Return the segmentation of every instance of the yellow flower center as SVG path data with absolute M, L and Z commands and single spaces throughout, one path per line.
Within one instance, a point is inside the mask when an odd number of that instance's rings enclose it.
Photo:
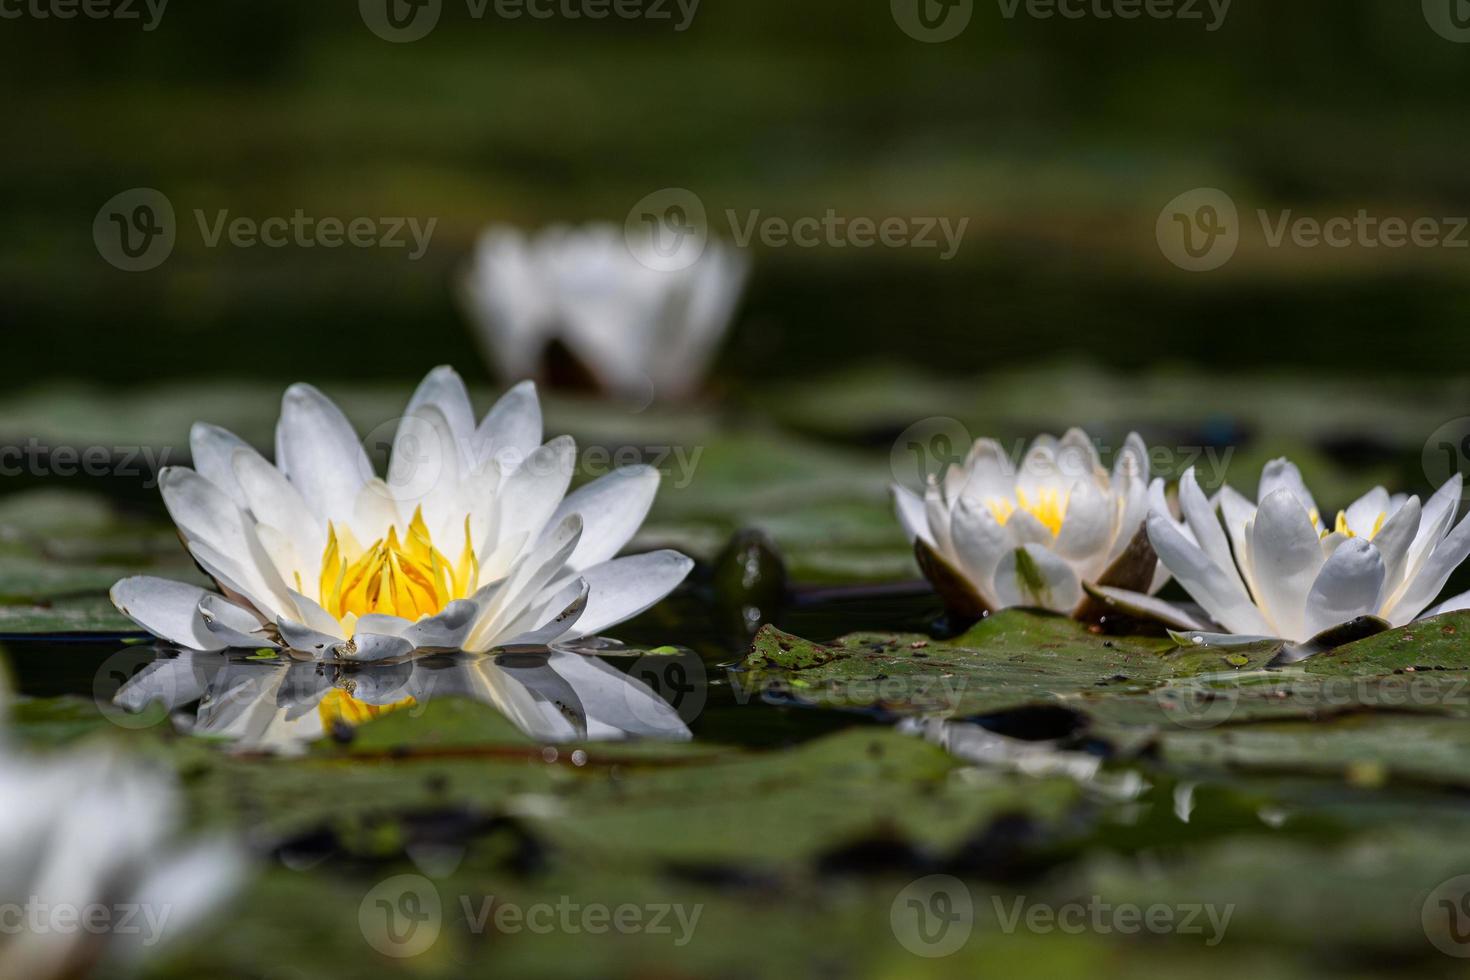
M 1070 493 L 1052 489 L 1038 490 L 1038 498 L 1034 503 L 1024 491 L 1017 488 L 1015 501 L 1002 498 L 992 498 L 986 503 L 999 525 L 1004 526 L 1018 509 L 1029 513 L 1050 530 L 1053 536 L 1058 535 L 1064 522 Z
M 361 616 L 374 613 L 393 615 L 412 620 L 441 612 L 450 602 L 474 594 L 480 570 L 470 542 L 469 517 L 465 518 L 465 544 L 458 562 L 452 562 L 434 546 L 420 509 L 416 513 L 401 541 L 396 528 L 367 548 L 360 547 L 349 530 L 330 525 L 320 576 L 320 602 L 325 610 L 349 628 Z
M 1345 511 L 1338 511 L 1334 531 L 1345 535 L 1350 538 L 1357 537 L 1356 533 L 1348 526 Z M 1376 519 L 1368 536 L 1368 540 L 1373 540 L 1383 527 L 1387 516 L 1386 512 L 1380 512 Z M 1329 533 L 1324 530 L 1323 534 L 1324 538 Z
M 324 732 L 330 734 L 338 721 L 353 728 L 388 713 L 415 705 L 415 699 L 410 697 L 389 705 L 372 705 L 356 699 L 350 691 L 333 687 L 320 702 L 318 709 Z

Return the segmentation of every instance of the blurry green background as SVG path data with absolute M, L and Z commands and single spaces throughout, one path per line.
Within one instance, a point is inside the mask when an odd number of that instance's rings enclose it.
M 897 363 L 958 376 L 1065 357 L 1126 369 L 1181 362 L 1221 373 L 1260 367 L 1363 376 L 1456 372 L 1470 293 L 1470 249 L 1264 249 L 1254 210 L 1439 217 L 1470 212 L 1469 130 L 1462 126 L 1470 51 L 1433 33 L 1416 3 L 1372 0 L 1237 1 L 1216 33 L 1197 21 L 1006 20 L 993 0 L 978 2 L 969 28 L 954 42 L 924 45 L 899 30 L 885 0 L 704 0 L 686 33 L 665 22 L 471 19 L 462 0 L 448 0 L 439 28 L 418 43 L 389 44 L 370 33 L 350 0 L 173 3 L 150 34 L 131 21 L 0 21 L 0 77 L 9 95 L 0 181 L 7 233 L 0 240 L 0 311 L 14 387 L 65 376 L 124 386 L 187 376 L 411 381 L 435 363 L 454 362 L 471 378 L 488 378 L 453 300 L 451 282 L 483 224 L 622 219 L 642 196 L 669 185 L 695 190 L 714 216 L 729 208 L 791 218 L 824 214 L 972 219 L 959 256 L 942 263 L 932 250 L 760 249 L 747 304 L 720 364 L 723 381 L 741 387 L 862 362 Z M 413 263 L 401 251 L 204 248 L 190 213 L 196 207 L 239 215 L 408 216 L 439 219 L 429 254 Z M 1240 254 L 1219 272 L 1186 274 L 1162 257 L 1153 230 L 1161 208 L 1179 193 L 1203 185 L 1226 189 L 1247 219 Z M 133 186 L 156 186 L 180 212 L 180 245 L 161 269 L 132 275 L 106 265 L 91 242 L 91 220 L 105 200 Z

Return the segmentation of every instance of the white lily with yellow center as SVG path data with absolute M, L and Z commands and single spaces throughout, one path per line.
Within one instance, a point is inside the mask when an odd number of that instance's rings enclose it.
M 916 550 L 921 567 L 954 612 L 972 617 L 1012 606 L 1041 608 L 1067 614 L 1083 615 L 1089 606 L 1084 586 L 1100 582 L 1153 593 L 1167 580 L 1140 531 L 1149 506 L 1149 469 L 1147 447 L 1136 434 L 1129 434 L 1110 472 L 1103 467 L 1094 443 L 1079 429 L 1071 429 L 1059 440 L 1048 435 L 1034 439 L 1018 469 L 995 439 L 978 439 L 962 465 L 949 467 L 941 479 L 931 479 L 923 498 L 901 486 L 893 487 L 898 516 Z
M 522 378 L 539 374 L 548 344 L 558 340 L 593 376 L 602 389 L 628 399 L 683 398 L 695 392 L 731 323 L 747 277 L 748 264 L 743 254 L 719 242 L 685 237 L 674 255 L 659 255 L 638 241 L 630 244 L 622 227 L 595 224 L 577 228 L 555 226 L 529 236 L 510 226 L 493 226 L 482 235 L 463 283 L 464 305 L 491 360 L 504 376 Z
M 1118 594 L 1111 597 L 1191 633 L 1189 640 L 1217 645 L 1245 644 L 1269 638 L 1302 643 L 1361 617 L 1374 617 L 1396 628 L 1420 618 L 1470 552 L 1470 520 L 1454 524 L 1463 485 L 1459 474 L 1449 479 L 1422 507 L 1418 496 L 1391 496 L 1383 487 L 1374 488 L 1326 523 L 1295 464 L 1280 458 L 1264 467 L 1255 504 L 1226 485 L 1213 503 L 1202 492 L 1192 469 L 1184 474 L 1179 487 L 1180 521 L 1160 505 L 1148 517 L 1148 534 L 1161 561 L 1215 623 L 1204 623 L 1169 604 L 1144 597 Z M 1425 616 L 1470 607 L 1470 592 L 1434 606 Z
M 363 444 L 343 413 L 316 388 L 299 384 L 287 389 L 277 430 L 275 465 L 225 429 L 199 423 L 190 433 L 195 469 L 169 468 L 160 475 L 164 501 L 192 557 L 218 584 L 221 594 L 154 577 L 125 578 L 111 590 L 118 609 L 152 634 L 193 650 L 279 646 L 321 659 L 385 660 L 424 650 L 484 651 L 511 645 L 541 645 L 589 635 L 634 616 L 666 596 L 687 576 L 692 560 L 671 550 L 615 559 L 643 522 L 656 493 L 660 474 L 647 465 L 621 468 L 567 495 L 577 452 L 569 436 L 541 445 L 542 415 L 533 384 L 516 385 L 476 426 L 466 388 L 452 368 L 433 370 L 414 394 L 393 438 L 388 481 L 375 476 Z

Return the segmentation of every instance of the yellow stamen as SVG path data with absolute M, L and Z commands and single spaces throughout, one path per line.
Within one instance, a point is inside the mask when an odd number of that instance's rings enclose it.
M 335 525 L 330 526 L 319 581 L 321 604 L 327 612 L 342 622 L 375 613 L 394 615 L 413 620 L 440 612 L 451 602 L 475 593 L 479 571 L 470 539 L 469 517 L 465 520 L 465 545 L 458 563 L 452 563 L 434 545 L 420 509 L 416 511 L 401 541 L 395 527 L 365 550 L 360 548 L 345 529 L 340 534 Z
M 1335 526 L 1333 530 L 1350 538 L 1357 537 L 1356 533 L 1348 525 L 1345 511 L 1339 511 L 1336 518 Z M 1381 530 L 1387 518 L 1387 512 L 1379 512 L 1367 537 L 1371 542 Z M 1330 532 L 1324 531 L 1324 537 Z
M 393 711 L 412 706 L 416 703 L 412 697 L 387 705 L 370 705 L 355 698 L 349 690 L 335 688 L 327 692 L 318 709 L 324 732 L 330 733 L 335 723 L 341 722 L 354 727 Z
M 1069 500 L 1069 493 L 1051 489 L 1038 490 L 1038 499 L 1033 503 L 1024 491 L 1017 488 L 1015 502 L 1004 498 L 993 498 L 987 501 L 987 505 L 998 524 L 1004 527 L 1018 509 L 1030 514 L 1048 528 L 1054 536 L 1059 533 L 1064 522 Z

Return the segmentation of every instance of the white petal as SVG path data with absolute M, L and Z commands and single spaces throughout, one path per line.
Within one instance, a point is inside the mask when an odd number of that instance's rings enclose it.
M 472 649 L 481 650 L 496 645 L 504 638 L 506 629 L 542 598 L 542 590 L 566 575 L 566 561 L 578 545 L 582 531 L 582 524 L 579 515 L 571 515 L 559 524 L 519 561 L 506 580 L 496 591 L 492 600 L 485 606 L 481 619 L 472 630 L 468 642 Z
M 944 499 L 937 481 L 932 475 L 928 481 L 924 496 L 925 517 L 930 534 L 937 549 L 942 556 L 951 557 L 953 553 L 950 506 Z
M 222 596 L 206 593 L 199 602 L 199 611 L 208 630 L 228 647 L 241 648 L 274 648 L 278 645 L 262 632 L 265 626 L 255 613 L 231 602 Z
M 1105 483 L 1107 472 L 1103 469 L 1095 443 L 1081 428 L 1070 428 L 1060 439 L 1056 448 L 1056 456 L 1061 482 L 1066 485 L 1074 484 L 1079 480 L 1085 480 L 1099 487 Z
M 1425 619 L 1442 614 L 1470 609 L 1470 590 L 1445 600 L 1422 615 L 1419 619 Z
M 1161 561 L 1191 596 L 1215 620 L 1227 629 L 1237 633 L 1262 634 L 1271 632 L 1264 618 L 1237 583 L 1213 562 L 1179 530 L 1171 518 L 1155 509 L 1150 512 L 1147 525 L 1150 540 Z
M 1086 587 L 1086 591 L 1102 600 L 1110 606 L 1114 606 L 1133 616 L 1146 619 L 1150 618 L 1171 627 L 1189 630 L 1201 630 L 1205 627 L 1186 611 L 1173 604 L 1149 595 L 1111 587 L 1093 585 Z
M 338 640 L 345 639 L 346 635 L 340 622 L 323 608 L 319 603 L 300 593 L 292 592 L 293 607 L 291 619 L 315 632 L 330 636 Z
M 1025 493 L 1034 503 L 1042 490 L 1065 491 L 1071 480 L 1064 480 L 1057 462 L 1055 450 L 1055 440 L 1045 436 L 1035 439 L 1023 459 L 1016 481 L 1016 488 Z
M 247 502 L 234 477 L 233 458 L 236 451 L 256 452 L 247 443 L 223 428 L 201 422 L 193 425 L 190 432 L 190 442 L 193 467 L 203 477 L 222 489 L 240 507 L 247 507 Z
M 917 540 L 922 540 L 932 548 L 934 544 L 929 528 L 923 499 L 905 487 L 896 484 L 891 487 L 898 519 L 911 544 Z
M 1012 545 L 1010 534 L 996 521 L 986 504 L 963 496 L 954 511 L 951 529 L 955 555 L 961 571 L 990 607 L 999 608 L 1000 604 L 991 591 L 995 570 L 1004 554 Z
M 475 461 L 471 456 L 476 428 L 468 392 L 459 374 L 451 366 L 443 365 L 432 370 L 419 385 L 404 412 L 405 418 L 412 417 L 419 408 L 432 405 L 445 420 L 454 443 L 458 449 L 462 464 L 468 469 Z
M 1241 573 L 1244 583 L 1254 592 L 1254 588 L 1245 558 L 1248 549 L 1246 528 L 1255 520 L 1257 506 L 1227 484 L 1221 488 L 1218 497 L 1219 507 L 1224 527 L 1230 539 L 1237 568 Z
M 513 472 L 541 444 L 543 429 L 542 414 L 535 385 L 532 381 L 523 381 L 509 390 L 486 415 L 475 434 L 475 457 L 478 465 L 493 460 L 499 461 L 505 473 Z
M 348 643 L 338 645 L 334 651 L 344 659 L 363 662 L 376 662 L 401 658 L 410 655 L 414 648 L 410 641 L 401 636 L 358 632 Z
M 1068 614 L 1080 604 L 1084 595 L 1079 578 L 1070 564 L 1040 545 L 1030 544 L 1007 551 L 998 563 L 993 580 L 993 590 L 1003 607 L 1028 607 L 1045 609 Z
M 1254 580 L 1259 587 L 1258 601 L 1278 633 L 1288 640 L 1303 641 L 1316 634 L 1306 628 L 1306 608 L 1307 596 L 1324 563 L 1320 537 L 1299 494 L 1284 487 L 1271 492 L 1261 501 L 1250 535 L 1250 556 Z M 1272 632 L 1268 630 L 1250 630 L 1254 632 Z
M 339 408 L 314 387 L 303 383 L 289 387 L 283 397 L 281 416 L 277 426 L 277 466 L 297 488 L 315 515 L 323 521 L 349 522 L 360 489 L 374 475 L 367 455 L 356 432 Z
M 964 470 L 965 480 L 960 494 L 982 502 L 992 499 L 1013 499 L 1016 476 L 1016 468 L 995 439 L 981 438 L 974 443 L 965 461 Z
M 110 597 L 119 611 L 151 634 L 182 646 L 201 651 L 221 650 L 230 645 L 211 632 L 199 611 L 200 601 L 209 594 L 199 587 L 149 576 L 137 576 L 120 580 L 111 588 Z
M 1374 488 L 1354 502 L 1345 510 L 1344 515 L 1348 528 L 1358 537 L 1370 537 L 1373 533 L 1377 519 L 1381 516 L 1387 517 L 1391 501 L 1388 491 L 1381 486 Z
M 587 608 L 571 632 L 571 636 L 586 636 L 631 618 L 650 608 L 670 593 L 682 582 L 694 565 L 692 560 L 677 552 L 667 550 L 641 555 L 615 559 L 581 572 L 590 589 Z
M 416 649 L 439 650 L 457 650 L 463 647 L 466 638 L 482 610 L 478 603 L 472 599 L 452 601 L 437 615 L 423 619 L 409 627 L 402 635 L 412 643 Z
M 276 623 L 286 647 L 291 650 L 307 654 L 318 660 L 329 659 L 335 649 L 342 641 L 342 637 L 313 629 L 290 618 L 282 617 Z M 338 626 L 337 633 L 342 632 Z
M 1136 479 L 1147 485 L 1149 481 L 1150 469 L 1147 445 L 1136 432 L 1130 432 L 1126 438 L 1124 444 L 1115 457 L 1112 478 L 1114 485 L 1125 479 Z
M 457 509 L 457 491 L 461 484 L 464 452 L 460 449 L 450 423 L 436 405 L 422 404 L 415 408 L 413 414 L 402 419 L 395 437 L 389 471 L 386 482 L 397 511 L 408 516 L 420 509 L 433 540 L 444 541 L 451 527 L 462 526 L 466 512 Z
M 1065 518 L 1052 546 L 1057 554 L 1079 563 L 1083 575 L 1090 579 L 1100 575 L 1106 564 L 1107 550 L 1112 541 L 1115 514 L 1110 508 L 1108 499 L 1091 478 L 1077 479 L 1069 493 Z
M 1018 509 L 1010 514 L 1005 525 L 1015 547 L 1020 547 L 1030 544 L 1035 544 L 1049 549 L 1055 541 L 1055 536 L 1049 528 L 1030 512 Z
M 569 437 L 562 435 L 533 452 L 519 469 L 509 475 L 502 490 L 497 538 L 502 541 L 523 534 L 536 541 L 562 501 L 575 469 L 575 442 Z
M 1395 626 L 1401 626 L 1411 621 L 1439 595 L 1450 577 L 1470 554 L 1470 517 L 1466 517 L 1449 533 L 1423 562 L 1422 566 L 1394 605 L 1389 621 Z
M 1246 635 L 1230 633 L 1225 634 L 1194 630 L 1181 632 L 1170 629 L 1169 634 L 1178 645 L 1186 647 L 1207 646 L 1219 649 L 1228 649 L 1244 647 L 1266 642 L 1276 641 L 1281 638 L 1264 635 Z
M 1418 532 L 1409 548 L 1404 570 L 1405 581 L 1412 581 L 1418 574 L 1428 556 L 1448 532 L 1454 521 L 1463 487 L 1463 479 L 1459 473 L 1455 473 L 1431 497 L 1423 506 Z
M 1375 615 L 1386 572 L 1383 558 L 1376 547 L 1364 538 L 1353 538 L 1343 543 L 1324 564 L 1309 592 L 1306 609 L 1306 630 L 1301 638 L 1306 639 L 1333 627 L 1364 615 Z
M 591 588 L 584 579 L 578 578 L 538 608 L 527 611 L 520 620 L 512 624 L 504 631 L 506 638 L 500 644 L 506 646 L 546 646 L 563 637 L 573 630 L 587 608 Z
M 290 539 L 299 558 L 319 560 L 325 549 L 326 541 L 323 525 L 310 510 L 299 492 L 278 469 L 252 451 L 239 451 L 233 459 L 233 473 L 249 510 L 259 522 L 276 528 Z
M 1115 461 L 1112 479 L 1112 495 L 1118 510 L 1118 523 L 1108 555 L 1109 564 L 1122 555 L 1143 525 L 1149 509 L 1149 486 L 1146 450 L 1137 434 L 1131 434 Z M 1160 498 L 1162 498 L 1162 481 L 1158 481 Z
M 1386 573 L 1383 593 L 1378 604 L 1379 609 L 1385 614 L 1391 611 L 1386 604 L 1396 596 L 1406 579 L 1404 574 L 1408 557 L 1408 550 L 1417 534 L 1421 521 L 1421 508 L 1419 500 L 1417 496 L 1409 498 L 1391 514 L 1372 541 L 1383 557 Z
M 1245 585 L 1239 574 L 1231 549 L 1214 508 L 1197 483 L 1194 467 L 1190 467 L 1182 476 L 1179 486 L 1179 500 L 1182 512 L 1196 542 L 1209 559 L 1222 571 L 1240 593 L 1245 593 Z
M 390 636 L 403 636 L 414 624 L 408 619 L 394 615 L 378 613 L 368 613 L 359 617 L 354 624 L 354 634 L 376 634 Z
M 1317 512 L 1317 504 L 1307 488 L 1297 466 L 1285 458 L 1278 458 L 1267 463 L 1263 470 L 1257 496 L 1258 504 L 1262 504 L 1270 494 L 1282 489 L 1289 490 L 1300 502 L 1306 511 Z
M 554 527 L 571 514 L 580 514 L 584 527 L 580 543 L 568 562 L 571 568 L 579 570 L 612 558 L 630 541 L 647 516 L 658 490 L 661 475 L 653 467 L 640 465 L 621 468 L 578 489 L 566 497 L 550 518 L 547 526 Z

